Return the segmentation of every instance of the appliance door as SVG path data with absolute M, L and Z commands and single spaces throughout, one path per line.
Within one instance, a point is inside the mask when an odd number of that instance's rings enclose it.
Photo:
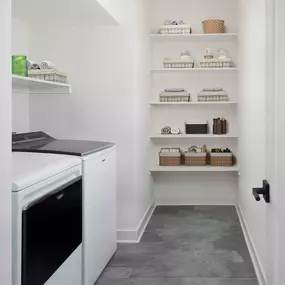
M 22 211 L 22 285 L 43 285 L 57 270 L 64 262 L 76 249 L 82 242 L 82 178 L 78 178 L 43 197 L 25 206 Z

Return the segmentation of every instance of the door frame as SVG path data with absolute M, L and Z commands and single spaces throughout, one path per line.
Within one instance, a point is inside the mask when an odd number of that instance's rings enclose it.
M 285 143 L 285 131 L 283 135 L 283 122 L 285 122 L 285 99 L 283 87 L 285 76 L 283 65 L 285 62 L 285 41 L 282 28 L 285 26 L 285 5 L 284 0 L 266 0 L 266 21 L 265 21 L 266 43 L 266 120 L 265 124 L 266 128 L 266 151 L 265 156 L 266 166 L 266 175 L 270 183 L 271 189 L 271 202 L 267 208 L 267 246 L 267 263 L 265 266 L 267 281 L 267 285 L 277 285 L 284 284 L 285 280 L 283 271 L 285 247 L 282 242 L 285 238 L 285 230 L 282 230 L 282 225 L 285 225 L 285 213 L 283 201 L 285 194 L 282 188 L 284 181 L 285 174 L 282 153 L 277 150 L 282 150 Z

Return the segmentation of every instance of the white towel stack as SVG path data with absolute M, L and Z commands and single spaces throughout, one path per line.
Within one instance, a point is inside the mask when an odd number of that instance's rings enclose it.
M 40 63 L 40 69 L 56 69 L 55 65 L 51 62 L 49 61 L 44 61 Z
M 42 61 L 40 64 L 36 62 L 32 61 L 27 61 L 27 68 L 30 70 L 40 70 L 38 69 L 45 70 L 52 70 L 50 69 L 56 70 L 56 68 L 54 64 L 52 62 L 48 61 Z

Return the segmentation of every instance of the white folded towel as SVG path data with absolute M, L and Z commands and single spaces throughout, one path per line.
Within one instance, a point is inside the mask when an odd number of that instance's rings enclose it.
M 40 63 L 40 69 L 56 69 L 54 64 L 52 62 L 48 61 L 44 61 Z
M 40 69 L 40 67 L 38 63 L 31 61 L 27 61 L 27 68 L 30 69 L 34 69 L 35 70 Z
M 176 127 L 172 127 L 171 130 L 171 134 L 177 135 L 180 134 L 180 129 Z
M 27 67 L 28 69 L 32 69 L 32 62 L 27 60 Z
M 183 92 L 186 90 L 183 88 L 169 88 L 164 90 L 166 92 Z

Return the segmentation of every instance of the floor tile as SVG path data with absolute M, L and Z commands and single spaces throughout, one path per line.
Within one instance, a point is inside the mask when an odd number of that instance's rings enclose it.
M 172 278 L 161 278 L 163 279 L 155 278 L 146 278 L 144 279 L 139 279 L 137 285 L 258 285 L 258 282 L 256 278 L 254 279 L 206 279 L 202 279 Z
M 234 206 L 163 206 L 156 209 L 139 244 L 120 244 L 117 251 L 99 281 L 103 282 L 123 281 L 134 282 L 138 281 L 139 285 L 147 285 L 152 284 L 146 282 L 156 282 L 154 284 L 164 284 L 169 285 L 173 282 L 178 285 L 257 285 L 256 276 L 239 221 L 236 211 Z
M 95 283 L 95 285 L 138 285 L 138 280 L 134 279 L 106 279 L 104 280 L 100 280 Z
M 108 266 L 104 271 L 100 277 L 100 279 L 115 279 L 113 278 L 121 279 L 130 278 L 131 275 L 133 271 L 133 268 L 127 267 L 112 267 Z

